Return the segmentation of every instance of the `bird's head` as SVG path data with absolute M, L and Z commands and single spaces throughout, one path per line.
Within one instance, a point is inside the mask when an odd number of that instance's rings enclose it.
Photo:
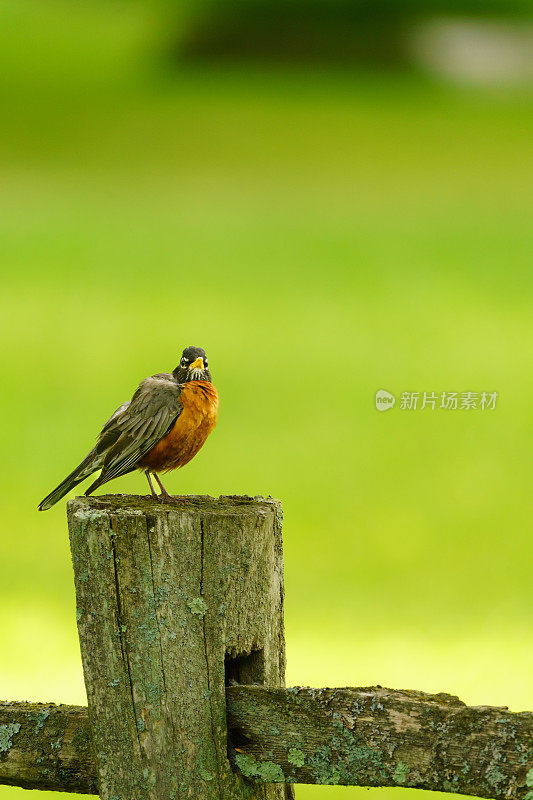
M 184 349 L 179 365 L 174 369 L 173 374 L 176 379 L 179 383 L 184 383 L 190 381 L 211 381 L 211 376 L 208 367 L 207 357 L 204 350 L 198 347 L 191 346 Z

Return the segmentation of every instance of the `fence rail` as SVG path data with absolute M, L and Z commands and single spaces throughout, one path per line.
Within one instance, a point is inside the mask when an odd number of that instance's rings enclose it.
M 382 786 L 404 786 L 492 798 L 514 798 L 525 792 L 528 754 L 533 749 L 533 713 L 514 713 L 502 708 L 465 706 L 458 698 L 445 694 L 431 695 L 413 691 L 395 691 L 378 687 L 318 689 L 298 687 L 273 689 L 255 685 L 226 687 L 227 717 L 230 742 L 229 759 L 244 778 L 260 784 L 269 782 Z M 0 758 L 0 783 L 36 789 L 98 794 L 97 771 L 87 707 L 2 702 L 0 706 L 0 729 L 9 732 L 4 741 L 4 759 Z
M 105 800 L 283 800 L 292 794 L 292 783 L 413 787 L 501 800 L 533 800 L 533 713 L 512 713 L 507 708 L 469 707 L 452 695 L 390 690 L 379 687 L 319 689 L 283 686 L 285 659 L 283 631 L 283 577 L 280 504 L 272 499 L 184 497 L 179 505 L 163 506 L 145 498 L 114 496 L 70 501 L 68 517 L 76 592 L 78 629 L 89 707 L 0 702 L 0 784 L 100 795 Z

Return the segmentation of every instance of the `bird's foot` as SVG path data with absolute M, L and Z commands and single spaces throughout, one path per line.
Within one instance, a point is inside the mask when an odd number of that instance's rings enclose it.
M 161 493 L 158 497 L 157 495 L 157 500 L 161 503 L 179 504 L 179 500 L 176 498 L 172 496 L 165 491 L 166 492 L 161 492 Z
M 158 501 L 162 503 L 167 503 L 176 504 L 180 502 L 170 495 L 167 491 L 156 473 L 153 474 L 160 488 L 161 494 L 157 497 Z

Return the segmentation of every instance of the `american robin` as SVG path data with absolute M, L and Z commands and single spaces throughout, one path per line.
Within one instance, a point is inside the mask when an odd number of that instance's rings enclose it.
M 190 346 L 184 350 L 179 365 L 170 373 L 159 373 L 143 380 L 131 400 L 121 404 L 103 427 L 96 445 L 75 470 L 62 481 L 39 505 L 39 510 L 47 510 L 78 484 L 100 468 L 101 473 L 84 494 L 89 495 L 104 483 L 138 469 L 145 471 L 152 495 L 161 500 L 172 500 L 156 473 L 184 466 L 195 456 L 217 423 L 218 394 L 212 382 L 204 349 Z M 149 473 L 154 475 L 162 494 L 156 495 Z

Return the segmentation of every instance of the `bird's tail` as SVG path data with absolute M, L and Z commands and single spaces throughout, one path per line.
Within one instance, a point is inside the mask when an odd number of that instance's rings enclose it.
M 87 477 L 92 474 L 101 466 L 100 460 L 97 456 L 94 448 L 79 465 L 49 494 L 42 500 L 38 507 L 40 511 L 48 510 L 72 489 Z
M 134 465 L 128 469 L 121 471 L 116 474 L 111 476 L 105 474 L 105 470 L 103 470 L 98 477 L 88 488 L 85 492 L 85 496 L 89 496 L 98 488 L 109 481 L 114 477 L 120 477 L 130 473 L 134 471 L 137 467 Z

